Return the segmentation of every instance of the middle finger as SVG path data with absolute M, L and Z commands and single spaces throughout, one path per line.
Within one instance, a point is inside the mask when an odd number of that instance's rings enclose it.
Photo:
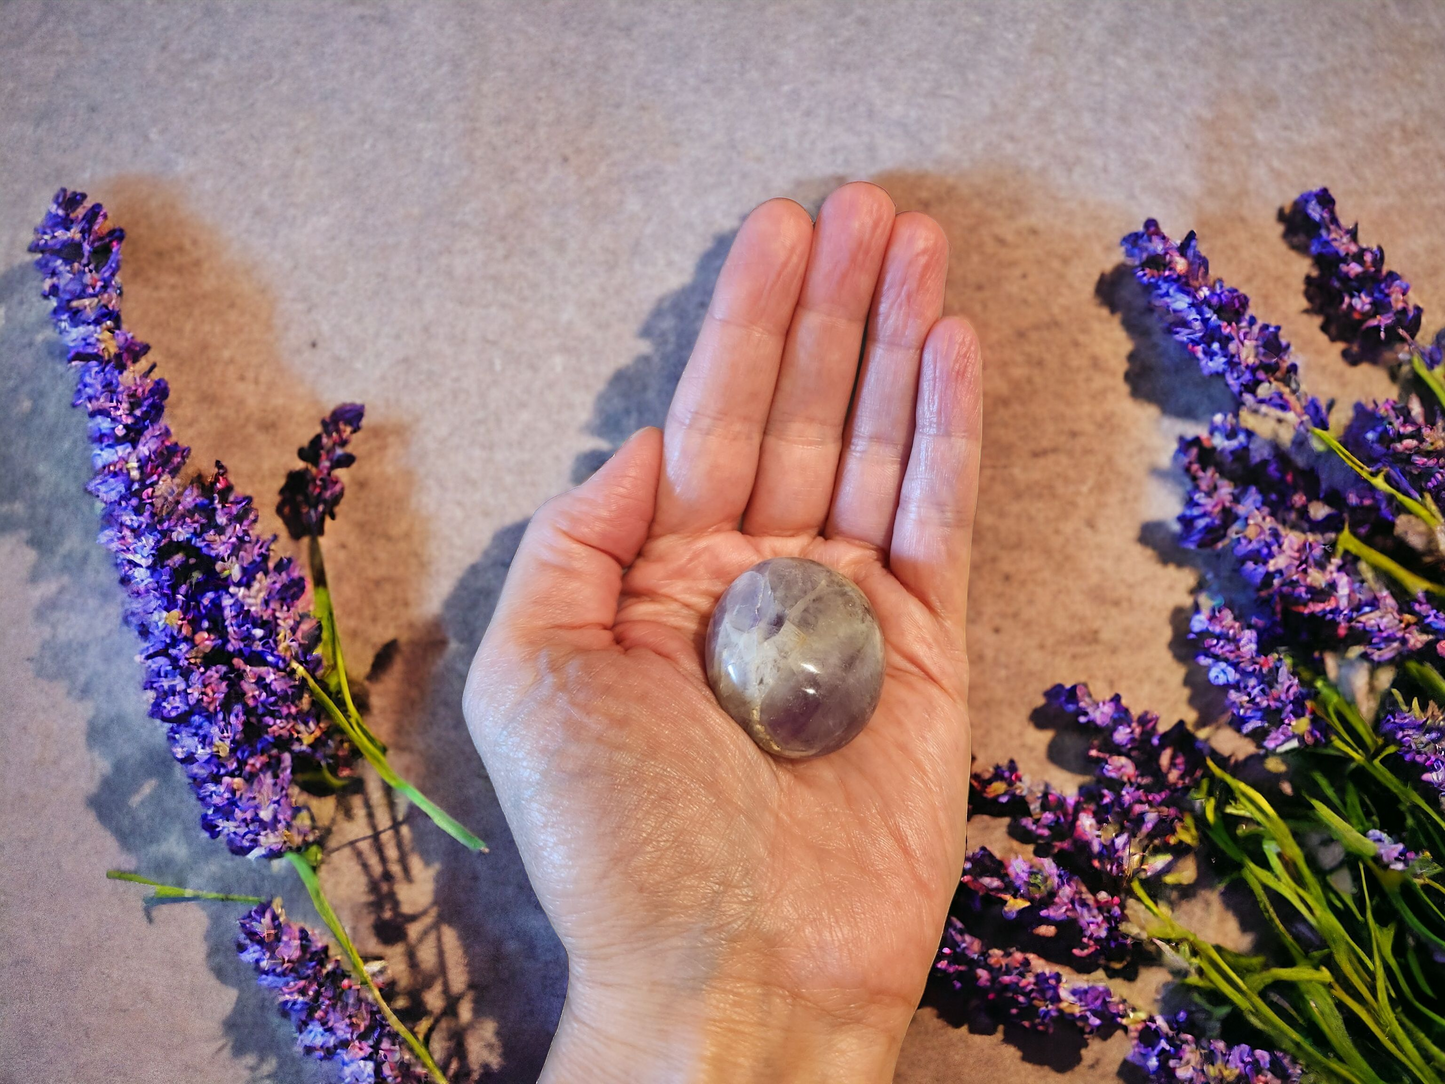
M 743 522 L 744 531 L 755 536 L 820 532 L 831 502 L 849 399 L 853 388 L 868 311 L 895 217 L 895 207 L 883 189 L 866 182 L 854 182 L 832 192 L 819 212 L 805 279 L 789 331 L 761 448 L 756 481 Z

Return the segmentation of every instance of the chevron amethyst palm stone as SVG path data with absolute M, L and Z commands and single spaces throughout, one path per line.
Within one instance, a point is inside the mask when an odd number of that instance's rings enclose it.
M 884 670 L 883 636 L 872 609 L 862 592 L 848 579 L 814 560 L 785 557 L 762 561 L 739 576 L 721 596 L 710 621 L 706 643 L 707 677 L 720 704 L 766 752 L 789 759 L 818 756 L 839 749 L 861 732 L 880 700 Z

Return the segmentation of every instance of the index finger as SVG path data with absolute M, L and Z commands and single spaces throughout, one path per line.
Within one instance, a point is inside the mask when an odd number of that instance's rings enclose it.
M 721 271 L 699 338 L 673 397 L 664 428 L 664 461 L 653 530 L 662 533 L 690 533 L 737 526 L 752 492 L 763 433 L 772 400 L 785 339 L 798 300 L 810 249 L 812 222 L 805 210 L 792 200 L 773 199 L 755 209 L 741 227 Z

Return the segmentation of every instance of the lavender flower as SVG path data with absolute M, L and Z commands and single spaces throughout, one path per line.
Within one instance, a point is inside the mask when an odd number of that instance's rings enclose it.
M 75 403 L 89 415 L 95 474 L 87 489 L 103 504 L 100 540 L 113 552 L 127 596 L 127 622 L 144 640 L 145 686 L 152 696 L 150 714 L 167 725 L 169 743 L 203 805 L 202 826 L 238 854 L 274 856 L 302 846 L 314 835 L 309 813 L 290 796 L 295 763 L 335 760 L 335 742 L 290 665 L 315 665 L 308 643 L 316 630 L 299 606 L 307 585 L 289 559 L 272 557 L 273 538 L 257 537 L 250 499 L 236 494 L 220 463 L 213 475 L 182 480 L 189 451 L 174 440 L 163 416 L 168 386 L 140 364 L 149 347 L 123 328 L 120 315 L 122 230 L 107 228 L 104 208 L 62 188 L 30 245 L 45 276 L 44 295 L 54 301 L 52 317 L 79 377 Z
M 1190 481 L 1185 504 L 1178 517 L 1181 544 L 1194 548 L 1213 548 L 1224 542 L 1240 517 L 1264 503 L 1260 485 L 1265 480 L 1253 469 L 1250 434 L 1241 428 L 1236 415 L 1215 415 L 1207 433 L 1180 441 L 1176 459 Z M 1277 462 L 1277 457 L 1269 456 L 1270 463 Z
M 1311 256 L 1315 271 L 1305 278 L 1305 295 L 1311 311 L 1323 317 L 1322 328 L 1331 341 L 1347 343 L 1343 357 L 1351 364 L 1369 362 L 1390 364 L 1400 361 L 1400 345 L 1412 341 L 1419 331 L 1423 311 L 1406 298 L 1411 286 L 1394 271 L 1385 270 L 1383 249 L 1360 245 L 1357 225 L 1345 229 L 1336 214 L 1334 199 L 1326 187 L 1301 194 L 1287 211 L 1282 209 L 1279 217 L 1284 226 L 1284 238 L 1292 247 Z M 1430 361 L 1439 363 L 1438 352 Z
M 1005 870 L 991 853 L 981 850 L 970 857 L 963 885 L 977 899 L 988 895 L 1004 901 L 1005 913 L 1027 921 L 1035 935 L 1075 943 L 1074 955 L 1111 964 L 1127 961 L 1131 951 L 1117 932 L 1122 918 L 1118 897 L 1132 877 L 1153 877 L 1168 869 L 1190 844 L 1189 815 L 1190 793 L 1202 775 L 1207 749 L 1181 722 L 1164 732 L 1151 712 L 1133 716 L 1117 697 L 1097 702 L 1084 685 L 1051 688 L 1045 699 L 1084 726 L 1098 731 L 1088 754 L 1096 763 L 1095 778 L 1070 795 L 1046 783 L 1030 785 L 1013 760 L 971 777 L 971 812 L 1012 817 L 1015 830 L 1047 851 L 1049 857 L 1013 860 Z
M 1398 490 L 1419 501 L 1427 494 L 1439 506 L 1445 501 L 1445 423 L 1429 423 L 1419 400 L 1413 397 L 1404 403 L 1391 399 L 1371 404 L 1357 403 L 1354 415 L 1342 438 L 1342 443 L 1372 471 L 1383 472 L 1387 481 Z
M 1377 859 L 1388 868 L 1398 871 L 1407 870 L 1421 855 L 1408 849 L 1405 845 L 1378 829 L 1370 828 L 1365 834 L 1375 845 Z
M 1008 815 L 1012 807 L 1020 800 L 1027 801 L 1030 789 L 1016 761 L 1012 758 L 1005 764 L 996 765 L 987 771 L 975 773 L 971 776 L 970 812 L 984 811 L 994 815 Z
M 1259 645 L 1259 627 L 1239 622 L 1229 608 L 1222 606 L 1195 612 L 1190 623 L 1190 634 L 1201 649 L 1195 660 L 1205 667 L 1211 684 L 1228 689 L 1227 701 L 1232 713 L 1231 724 L 1244 735 L 1263 735 L 1259 740 L 1266 749 L 1277 751 L 1322 742 L 1326 735 L 1324 721 L 1310 709 L 1309 697 L 1283 655 L 1263 652 Z
M 1021 820 L 1020 826 L 1038 836 L 1050 828 L 1055 835 L 1067 824 L 1070 829 L 1069 850 L 1120 885 L 1136 875 L 1153 876 L 1168 867 L 1177 854 L 1191 802 L 1190 792 L 1202 776 L 1208 749 L 1181 721 L 1163 731 L 1158 716 L 1151 712 L 1131 713 L 1117 695 L 1101 702 L 1093 697 L 1086 685 L 1054 686 L 1045 695 L 1047 702 L 1071 716 L 1078 724 L 1101 732 L 1091 743 L 1089 757 L 1096 762 L 1095 779 L 1070 799 L 1050 801 L 1041 795 L 1041 814 Z
M 347 403 L 336 407 L 321 423 L 321 430 L 308 444 L 298 450 L 298 456 L 306 466 L 290 472 L 283 484 L 277 510 L 293 539 L 323 535 L 327 518 L 335 519 L 337 507 L 344 494 L 344 486 L 336 472 L 354 463 L 356 457 L 346 450 L 351 438 L 361 427 L 364 411 L 363 405 Z
M 1385 715 L 1379 723 L 1380 733 L 1388 740 L 1398 745 L 1401 757 L 1419 770 L 1417 776 L 1439 799 L 1441 808 L 1445 810 L 1445 711 L 1431 701 L 1423 709 L 1416 703 L 1408 707 L 1401 706 Z
M 241 918 L 237 948 L 241 959 L 256 968 L 260 985 L 276 991 L 279 1004 L 298 1032 L 297 1045 L 314 1058 L 338 1062 L 343 1084 L 421 1084 L 429 1078 L 406 1051 L 402 1041 L 364 989 L 328 951 L 323 941 L 307 928 L 287 920 L 279 901 L 258 905 Z
M 1093 891 L 1077 876 L 1048 858 L 1015 856 L 1005 863 L 987 848 L 980 848 L 967 857 L 961 882 L 978 908 L 985 899 L 1000 900 L 1005 918 L 1025 925 L 1035 937 L 1070 945 L 1072 955 L 1087 963 L 1123 964 L 1132 957 L 1133 942 L 1121 929 L 1125 916 L 1120 898 L 1105 891 Z
M 1357 559 L 1339 552 L 1335 540 L 1347 524 L 1344 515 L 1310 495 L 1311 490 L 1288 470 L 1279 477 L 1299 482 L 1296 501 L 1264 496 L 1265 488 L 1233 482 L 1221 468 L 1206 438 L 1196 438 L 1183 444 L 1183 465 L 1194 485 L 1180 519 L 1182 539 L 1188 544 L 1219 548 L 1227 544 L 1240 562 L 1240 571 L 1253 587 L 1276 623 L 1288 625 L 1304 639 L 1321 640 L 1329 648 L 1361 646 L 1370 661 L 1385 662 L 1423 651 L 1437 640 L 1439 633 L 1429 616 L 1434 610 L 1417 599 L 1411 609 L 1403 609 L 1387 588 L 1374 586 L 1360 574 Z M 1301 523 L 1291 527 L 1282 515 Z
M 1347 525 L 1358 534 L 1368 533 L 1378 526 L 1392 532 L 1395 516 L 1388 497 L 1370 487 L 1340 463 L 1327 484 L 1311 461 L 1316 453 L 1306 447 L 1285 449 L 1244 429 L 1237 414 L 1215 415 L 1206 433 L 1181 439 L 1175 460 L 1190 481 L 1184 506 L 1178 518 L 1181 544 L 1195 548 L 1216 548 L 1237 538 L 1242 521 L 1257 509 L 1292 529 L 1335 535 Z
M 1177 246 L 1152 218 L 1145 221 L 1142 230 L 1126 236 L 1122 242 L 1126 259 L 1135 266 L 1135 277 L 1147 288 L 1152 306 L 1163 316 L 1173 337 L 1193 355 L 1206 375 L 1222 375 L 1230 388 L 1246 405 L 1270 407 L 1295 416 L 1302 422 L 1322 427 L 1327 423 L 1325 408 L 1317 400 L 1300 395 L 1297 364 L 1290 357 L 1290 345 L 1281 338 L 1279 326 L 1262 323 L 1249 310 L 1249 296 L 1218 281 L 1210 282 L 1208 261 L 1199 250 L 1195 233 L 1191 232 Z
M 1155 1016 L 1129 1027 L 1133 1044 L 1128 1060 L 1143 1070 L 1151 1084 L 1293 1084 L 1300 1079 L 1301 1070 L 1293 1060 L 1280 1053 L 1243 1044 L 1232 1046 L 1218 1039 L 1203 1041 L 1182 1029 L 1187 1017 L 1182 1011 L 1172 1019 Z
M 1284 1054 L 1246 1044 L 1231 1045 L 1219 1040 L 1202 1040 L 1185 1030 L 1186 1013 L 1171 1017 L 1144 1015 L 1104 984 L 1070 983 L 1036 956 L 1019 950 L 988 947 L 951 916 L 933 969 L 993 1018 L 1049 1034 L 1061 1023 L 1073 1024 L 1085 1037 L 1103 1036 L 1126 1028 L 1132 1043 L 1128 1060 L 1143 1070 L 1151 1084 L 1296 1084 L 1302 1075 L 1299 1066 Z
M 1045 967 L 1039 958 L 1015 949 L 1005 950 L 985 947 L 980 939 L 968 933 L 956 918 L 949 918 L 934 971 L 950 980 L 955 990 L 964 993 L 997 1018 L 1039 1031 L 1050 1032 L 1060 1020 L 1074 1024 L 1084 1035 L 1107 1034 L 1123 1026 L 1132 1011 L 1127 1002 L 1116 996 L 1105 984 L 1067 983 L 1060 972 Z

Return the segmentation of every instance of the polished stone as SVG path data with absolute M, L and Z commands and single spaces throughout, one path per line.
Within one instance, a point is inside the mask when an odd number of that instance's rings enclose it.
M 738 577 L 721 596 L 709 624 L 706 643 L 707 675 L 718 702 L 765 751 L 788 758 L 815 757 L 840 748 L 861 732 L 878 704 L 884 678 L 883 636 L 867 598 L 851 581 L 820 563 L 800 558 L 775 558 L 757 564 Z

